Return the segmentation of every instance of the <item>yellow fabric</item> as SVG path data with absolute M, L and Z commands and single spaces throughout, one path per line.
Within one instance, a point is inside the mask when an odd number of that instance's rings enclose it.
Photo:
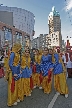
M 4 58 L 4 62 L 5 72 L 5 80 L 8 80 L 10 68 L 9 70 L 9 56 L 8 58 Z
M 16 43 L 16 45 L 15 43 L 12 49 L 12 52 L 16 52 L 15 53 L 19 51 L 21 48 L 21 44 Z
M 40 82 L 39 78 L 40 74 L 36 73 L 34 73 L 32 74 L 33 82 L 34 86 L 38 86 L 39 87 L 40 86 Z
M 68 94 L 68 87 L 66 82 L 66 78 L 64 73 L 59 74 L 55 75 L 54 76 L 54 86 L 55 90 L 62 94 Z
M 42 55 L 40 53 L 39 55 L 35 55 L 35 63 L 36 61 L 39 65 L 41 63 L 41 59 Z
M 39 54 L 42 55 L 43 54 L 43 50 L 39 50 Z
M 4 59 L 4 67 L 7 68 L 9 59 L 10 58 L 6 57 Z
M 15 101 L 16 103 L 17 99 L 20 99 L 22 102 L 24 97 L 22 99 L 22 93 L 21 95 L 22 91 L 22 79 L 20 79 L 16 81 L 15 82 L 15 88 L 14 93 L 11 92 L 11 88 L 12 78 L 12 73 L 9 69 L 8 75 L 8 79 L 9 77 L 8 82 L 8 101 L 7 105 L 10 106 L 12 106 L 14 103 Z
M 23 99 L 24 95 L 29 96 L 30 93 L 31 95 L 30 83 L 30 78 L 22 78 L 22 97 Z
M 54 64 L 55 61 L 54 54 L 52 54 L 52 61 Z
M 33 73 L 32 78 L 33 76 L 33 82 L 34 86 L 38 86 L 39 87 L 40 86 L 40 82 L 39 78 L 40 74 L 36 73 Z M 39 64 L 41 63 L 41 59 L 42 55 L 40 54 L 36 55 L 35 56 L 35 62 Z
M 13 96 L 13 101 L 16 102 L 17 100 L 18 99 L 22 101 L 23 100 L 22 96 L 21 92 L 22 94 L 22 79 L 18 79 L 20 80 L 15 81 L 15 88 Z
M 15 101 L 16 103 L 17 99 L 20 99 L 22 101 L 24 97 L 22 99 L 22 79 L 20 79 L 17 81 L 15 81 L 15 89 L 14 93 L 11 92 L 11 88 L 12 78 L 12 73 L 11 70 L 9 74 L 8 87 L 8 100 L 7 104 L 8 106 L 12 106 L 14 103 Z
M 10 71 L 11 71 L 9 67 L 9 64 L 5 71 L 5 80 L 8 80 Z
M 18 52 L 21 48 L 21 45 L 17 43 L 13 46 L 12 51 L 13 52 L 15 53 L 14 61 L 13 65 L 16 66 L 19 64 L 20 58 L 20 54 L 18 54 Z
M 22 55 L 21 62 L 21 68 L 23 68 L 24 69 L 27 65 L 29 69 L 30 67 L 31 59 L 29 55 L 29 57 L 23 56 Z
M 9 74 L 8 87 L 8 100 L 7 104 L 8 106 L 12 106 L 13 102 L 14 104 L 13 99 L 13 92 L 12 94 L 11 89 L 12 77 L 12 73 L 11 70 Z
M 49 84 L 48 81 L 48 76 L 47 76 L 43 78 L 42 85 L 43 90 L 44 88 L 44 93 L 50 94 L 49 93 L 51 92 L 52 80 Z
M 62 65 L 65 75 L 66 73 L 66 66 L 65 68 L 64 64 L 62 60 L 62 58 L 59 54 L 59 62 L 63 64 Z
M 11 92 L 11 88 L 12 78 L 12 73 L 9 68 L 9 64 L 7 68 L 7 74 L 8 76 L 6 77 L 9 77 L 8 84 L 8 101 L 7 105 L 10 106 L 11 106 L 15 103 L 13 102 L 16 102 L 18 98 L 19 99 L 22 101 L 23 100 L 22 96 L 21 92 L 22 94 L 22 79 L 20 79 L 16 81 L 15 82 L 15 88 L 14 93 Z M 20 60 L 20 56 L 17 52 L 19 51 L 21 47 L 17 44 L 16 43 L 12 49 L 12 52 L 16 53 L 15 54 L 13 65 L 16 66 L 18 65 Z M 8 72 L 9 71 L 11 72 Z M 9 74 L 8 75 L 8 73 L 9 73 Z
M 20 54 L 16 53 L 15 54 L 13 65 L 16 66 L 19 64 L 20 58 Z

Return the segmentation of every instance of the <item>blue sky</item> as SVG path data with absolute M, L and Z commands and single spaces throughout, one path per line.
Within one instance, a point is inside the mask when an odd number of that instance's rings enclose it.
M 48 34 L 49 31 L 47 30 L 49 29 L 48 26 L 48 15 L 50 12 L 52 8 L 52 6 L 55 6 L 57 11 L 59 11 L 61 19 L 61 24 L 62 36 L 65 41 L 66 39 L 67 34 L 69 37 L 72 37 L 72 27 L 71 23 L 72 21 L 71 18 L 72 20 L 72 11 L 71 13 L 72 9 L 72 0 L 65 0 L 67 1 L 63 0 L 0 0 L 0 3 L 4 5 L 4 6 L 8 6 L 17 7 L 23 8 L 32 12 L 33 14 L 34 12 L 35 18 L 35 37 L 38 37 L 40 33 L 41 34 Z M 67 3 L 67 8 L 66 6 Z M 71 22 L 70 23 L 70 21 L 71 19 Z M 69 11 L 69 15 L 68 13 Z M 70 15 L 70 18 L 69 17 Z

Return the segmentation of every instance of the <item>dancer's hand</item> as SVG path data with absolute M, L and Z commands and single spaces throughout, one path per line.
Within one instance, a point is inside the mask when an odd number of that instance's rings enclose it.
M 50 71 L 53 71 L 53 68 L 51 68 Z
M 35 65 L 36 65 L 35 61 L 34 64 Z
M 22 74 L 22 71 L 20 69 L 20 74 Z
M 14 77 L 17 77 L 17 74 L 14 74 Z
M 43 75 L 43 70 L 42 73 Z

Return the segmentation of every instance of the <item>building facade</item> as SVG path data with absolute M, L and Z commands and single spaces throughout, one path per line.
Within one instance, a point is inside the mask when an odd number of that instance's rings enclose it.
M 43 47 L 47 47 L 46 42 L 47 44 L 46 37 L 48 34 L 40 34 L 38 38 L 37 36 L 37 38 L 33 39 L 32 44 L 32 48 L 43 49 L 45 48 Z
M 59 32 L 57 31 L 58 32 L 53 32 L 47 35 L 46 38 L 46 46 L 49 48 L 55 46 L 60 46 L 59 36 Z
M 48 17 L 48 22 L 49 30 L 49 34 L 53 34 L 55 31 L 57 33 L 58 30 L 59 34 L 58 32 L 59 36 L 58 34 L 59 38 L 59 42 L 60 40 L 59 44 L 60 48 L 62 45 L 62 41 L 61 28 L 61 21 L 59 12 L 55 10 L 55 7 L 53 5 L 52 9 L 52 13 L 51 11 Z M 51 39 L 53 39 L 52 36 Z
M 31 36 L 34 36 L 34 29 L 35 21 L 35 17 L 33 13 L 24 9 L 19 8 L 15 7 L 14 7 L 0 6 L 0 21 L 7 24 L 11 26 L 13 26 L 18 29 L 25 32 L 30 35 L 30 37 L 31 41 L 33 37 Z
M 1 47 L 5 47 L 5 43 L 9 42 L 8 43 L 9 47 L 11 47 L 16 43 L 20 43 L 23 47 L 28 46 L 29 48 L 30 44 L 30 37 L 28 33 L 27 35 L 27 33 L 16 28 L 6 24 L 2 22 L 0 22 L 0 40 L 1 44 L 0 42 L 1 46 Z

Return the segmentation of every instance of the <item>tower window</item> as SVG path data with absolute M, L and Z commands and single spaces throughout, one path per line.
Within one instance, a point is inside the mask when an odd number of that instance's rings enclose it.
M 52 33 L 52 37 L 53 39 L 53 35 Z

